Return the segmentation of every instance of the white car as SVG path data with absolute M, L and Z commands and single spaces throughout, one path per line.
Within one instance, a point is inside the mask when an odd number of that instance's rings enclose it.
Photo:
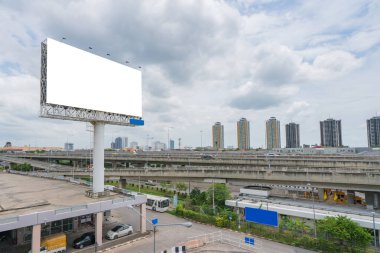
M 131 225 L 127 224 L 122 224 L 115 226 L 115 227 L 107 232 L 106 237 L 107 239 L 112 240 L 116 239 L 123 236 L 129 235 L 133 233 L 133 228 Z

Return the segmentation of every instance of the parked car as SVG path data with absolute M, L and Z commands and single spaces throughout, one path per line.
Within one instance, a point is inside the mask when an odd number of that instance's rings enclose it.
M 79 237 L 80 238 L 75 239 L 73 243 L 73 247 L 78 249 L 78 248 L 82 249 L 83 247 L 95 244 L 95 233 L 93 232 L 88 232 L 83 234 Z
M 133 228 L 131 225 L 127 224 L 121 224 L 116 226 L 107 232 L 106 237 L 107 239 L 112 240 L 116 239 L 123 236 L 129 235 L 133 233 Z

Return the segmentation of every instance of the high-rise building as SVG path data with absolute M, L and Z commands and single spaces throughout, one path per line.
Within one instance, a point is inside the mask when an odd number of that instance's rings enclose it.
M 128 147 L 128 138 L 126 137 L 117 137 L 114 142 L 114 147 L 112 148 L 117 149 L 122 149 Z M 111 145 L 112 147 L 112 144 Z
M 367 131 L 368 143 L 368 147 L 380 147 L 380 116 L 377 116 L 367 120 Z
M 248 122 L 246 118 L 241 118 L 237 123 L 237 143 L 238 149 L 243 150 L 248 150 L 250 147 L 250 125 L 249 120 Z
M 321 146 L 330 147 L 339 147 L 343 146 L 342 141 L 341 120 L 336 120 L 331 118 L 326 120 L 320 122 L 320 124 Z
M 223 149 L 224 147 L 224 127 L 220 122 L 216 122 L 212 127 L 213 144 L 213 148 L 216 149 Z
M 175 147 L 175 144 L 174 140 L 170 140 L 170 148 L 172 151 Z
M 72 143 L 64 143 L 64 150 L 67 151 L 73 151 L 74 149 L 74 144 Z
M 286 135 L 286 148 L 299 148 L 300 146 L 300 137 L 299 128 L 299 124 L 297 124 L 292 122 L 288 124 L 287 123 L 285 127 Z
M 281 144 L 280 127 L 280 121 L 275 118 L 276 117 L 271 117 L 270 119 L 266 121 L 266 145 L 268 150 L 276 148 L 281 148 Z

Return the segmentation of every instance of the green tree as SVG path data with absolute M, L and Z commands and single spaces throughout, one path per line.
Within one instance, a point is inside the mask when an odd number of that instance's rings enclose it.
M 305 222 L 300 219 L 296 218 L 295 219 L 291 219 L 287 216 L 285 216 L 281 218 L 280 223 L 280 228 L 281 230 L 285 229 L 291 231 L 294 235 L 298 236 L 302 235 L 306 235 L 310 233 L 311 229 L 309 226 L 307 226 Z
M 326 239 L 326 240 L 333 241 L 337 244 L 347 249 L 347 252 L 364 252 L 369 246 L 372 240 L 371 234 L 365 229 L 361 227 L 355 222 L 345 216 L 339 216 L 337 217 L 327 217 L 317 222 L 317 227 L 318 235 Z
M 226 185 L 226 184 L 217 183 L 210 186 L 207 192 L 207 203 L 210 205 L 212 205 L 214 198 L 215 205 L 220 208 L 223 208 L 225 205 L 225 200 L 231 198 L 231 193 L 229 189 Z
M 201 192 L 200 189 L 195 187 L 195 189 L 194 187 L 190 193 L 191 204 L 193 205 L 200 206 L 206 203 L 206 199 L 207 197 L 205 192 Z
M 186 191 L 187 189 L 187 187 L 185 183 L 181 182 L 180 182 L 176 184 L 176 189 L 180 191 Z

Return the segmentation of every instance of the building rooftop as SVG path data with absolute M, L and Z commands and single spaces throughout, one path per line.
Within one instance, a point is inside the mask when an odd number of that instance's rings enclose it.
M 57 180 L 6 173 L 1 173 L 0 178 L 0 186 L 1 190 L 0 195 L 0 218 L 47 210 L 58 209 L 64 208 L 81 204 L 85 204 L 97 202 L 101 200 L 107 200 L 115 198 L 120 198 L 121 195 L 112 192 L 111 196 L 99 199 L 93 199 L 85 196 L 85 191 L 90 189 L 89 187 L 65 181 Z

